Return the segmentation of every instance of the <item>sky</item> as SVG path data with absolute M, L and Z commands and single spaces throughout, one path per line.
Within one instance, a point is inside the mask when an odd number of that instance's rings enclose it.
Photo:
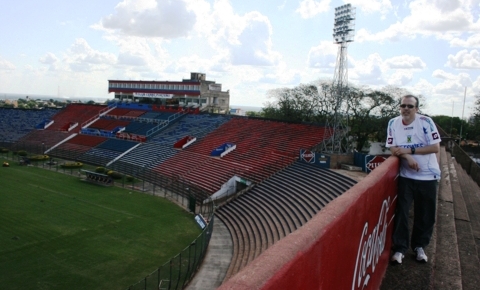
M 332 38 L 335 7 L 350 3 L 355 9 L 355 38 L 348 46 L 348 82 L 354 85 L 380 89 L 388 85 L 404 88 L 415 94 L 424 96 L 426 108 L 422 111 L 427 114 L 467 117 L 471 114 L 476 95 L 480 94 L 480 0 L 354 0 L 348 1 L 326 0 L 101 0 L 66 1 L 62 0 L 0 0 L 0 95 L 9 93 L 50 95 L 71 98 L 114 98 L 108 91 L 108 80 L 159 80 L 178 81 L 190 78 L 190 72 L 205 72 L 207 79 L 222 84 L 222 91 L 230 90 L 231 105 L 264 107 L 265 103 L 275 101 L 267 96 L 270 89 L 289 88 L 319 80 L 333 80 L 338 48 Z

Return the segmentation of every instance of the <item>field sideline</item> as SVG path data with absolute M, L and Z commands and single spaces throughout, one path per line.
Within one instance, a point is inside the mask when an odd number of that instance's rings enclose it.
M 201 232 L 194 220 L 194 216 L 165 199 L 116 187 L 104 187 L 84 182 L 80 178 L 35 167 L 19 166 L 15 164 L 10 167 L 0 167 L 0 289 L 125 289 L 149 274 L 189 245 Z

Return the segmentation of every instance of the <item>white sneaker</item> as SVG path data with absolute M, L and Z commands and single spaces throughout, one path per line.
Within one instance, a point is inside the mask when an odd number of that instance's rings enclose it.
M 416 259 L 418 262 L 427 263 L 428 259 L 428 258 L 424 251 L 422 247 L 418 247 L 414 250 L 416 253 Z
M 391 260 L 392 264 L 397 265 L 402 264 L 402 260 L 404 257 L 404 255 L 400 252 L 395 252 L 393 256 L 392 255 Z

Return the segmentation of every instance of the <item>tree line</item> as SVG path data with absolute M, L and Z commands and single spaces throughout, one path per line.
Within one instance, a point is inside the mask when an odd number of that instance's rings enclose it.
M 16 104 L 12 101 L 0 100 L 0 107 L 8 108 L 31 109 L 38 109 L 52 107 L 57 108 L 64 107 L 73 102 L 70 100 L 65 100 L 63 101 L 51 99 L 47 100 L 36 99 L 32 99 L 27 96 L 26 99 L 20 98 L 16 100 Z M 86 104 L 95 104 L 94 100 L 85 101 Z

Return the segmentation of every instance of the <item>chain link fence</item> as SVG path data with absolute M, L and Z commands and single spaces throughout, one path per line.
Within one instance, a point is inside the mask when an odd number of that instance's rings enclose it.
M 212 233 L 214 222 L 214 216 L 212 210 L 208 224 L 200 235 L 187 247 L 184 250 L 154 271 L 143 279 L 127 288 L 129 290 L 150 290 L 183 289 L 192 279 L 199 268 L 205 256 Z

